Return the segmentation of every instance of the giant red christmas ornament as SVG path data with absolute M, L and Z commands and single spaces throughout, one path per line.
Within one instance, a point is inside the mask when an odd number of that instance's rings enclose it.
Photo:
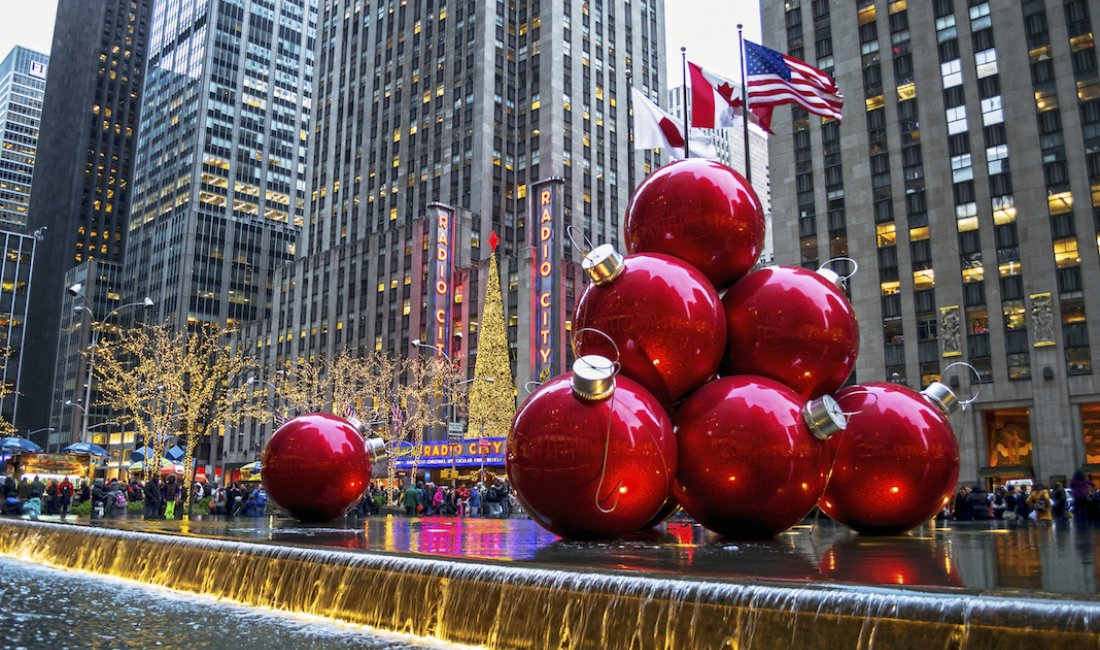
M 623 374 L 641 384 L 663 403 L 670 404 L 702 384 L 716 371 L 725 349 L 725 323 L 721 303 L 711 284 L 696 270 L 686 263 L 665 255 L 643 254 L 621 257 L 611 245 L 601 245 L 586 256 L 583 266 L 592 280 L 577 301 L 573 317 L 574 347 L 577 357 L 594 354 L 620 360 Z
M 308 522 L 329 521 L 344 514 L 358 502 L 369 484 L 373 462 L 382 456 L 380 439 L 365 441 L 355 425 L 335 415 L 316 413 L 293 418 L 278 429 L 267 444 L 262 457 L 262 481 L 271 498 L 297 520 Z
M 770 537 L 782 532 L 803 518 L 818 500 L 824 489 L 829 466 L 829 452 L 824 440 L 844 425 L 844 417 L 830 396 L 808 403 L 792 390 L 769 378 L 742 375 L 715 380 L 695 392 L 678 408 L 676 418 L 679 459 L 674 495 L 686 512 L 710 530 L 732 537 Z
M 514 416 L 508 441 L 506 464 L 508 477 L 525 509 L 538 524 L 557 535 L 571 539 L 615 538 L 638 531 L 657 514 L 668 498 L 676 468 L 676 444 L 670 421 L 658 401 L 637 383 L 626 377 L 615 377 L 610 360 L 591 356 L 576 360 L 573 371 L 551 379 L 532 394 Z
M 754 265 L 763 249 L 765 224 L 761 203 L 748 182 L 737 172 L 719 163 L 701 159 L 687 159 L 666 165 L 649 175 L 633 194 L 626 212 L 624 228 L 629 253 L 664 253 L 686 261 L 697 268 L 719 289 L 725 288 L 746 274 Z
M 844 384 L 854 367 L 858 351 L 859 332 L 853 308 L 837 284 L 838 275 L 826 269 L 816 272 L 798 267 L 772 266 L 751 273 L 729 289 L 723 297 L 727 328 L 727 347 L 723 369 L 724 374 L 749 374 L 765 376 L 778 380 L 808 399 L 835 392 Z
M 959 472 L 959 452 L 957 440 L 947 417 L 958 405 L 955 395 L 943 384 L 935 382 L 920 393 L 893 383 L 874 383 L 848 388 L 836 396 L 844 411 L 852 412 L 847 429 L 829 442 L 834 459 L 832 477 L 819 504 L 829 517 L 862 533 L 892 534 L 906 531 L 931 520 L 944 505 L 954 490 Z

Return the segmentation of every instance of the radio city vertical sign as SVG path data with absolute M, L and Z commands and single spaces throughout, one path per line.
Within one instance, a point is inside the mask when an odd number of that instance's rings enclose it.
M 543 382 L 558 374 L 558 351 L 561 328 L 560 317 L 560 292 L 558 279 L 561 254 L 561 235 L 560 230 L 562 206 L 561 189 L 564 181 L 559 178 L 551 178 L 534 184 L 531 196 L 531 208 L 528 231 L 532 233 L 533 256 L 532 291 L 533 318 L 532 323 L 532 377 L 538 381 Z
M 454 289 L 454 258 L 457 229 L 455 210 L 449 206 L 437 203 L 428 204 L 429 217 L 433 234 L 429 251 L 430 277 L 430 316 L 428 325 L 431 330 L 431 344 L 446 355 L 450 356 L 453 324 L 452 314 Z

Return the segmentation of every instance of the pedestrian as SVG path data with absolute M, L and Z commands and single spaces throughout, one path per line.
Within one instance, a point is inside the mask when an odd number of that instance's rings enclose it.
M 1027 504 L 1033 510 L 1033 520 L 1048 522 L 1052 521 L 1052 505 L 1050 492 L 1041 484 L 1036 484 L 1032 490 L 1027 500 Z
M 226 510 L 225 506 L 227 497 L 226 490 L 222 487 L 218 486 L 214 488 L 214 492 L 211 501 L 210 508 L 211 514 L 218 515 L 226 515 Z
M 496 480 L 488 488 L 484 496 L 485 508 L 487 517 L 499 518 L 502 512 L 501 500 L 503 496 Z
M 468 505 L 470 516 L 475 517 L 479 517 L 481 513 L 482 499 L 481 489 L 483 488 L 483 484 L 479 483 L 469 492 Z
M 952 516 L 955 521 L 969 521 L 973 519 L 973 515 L 968 498 L 968 489 L 965 487 L 960 487 L 955 496 L 952 511 Z
M 44 500 L 46 514 L 53 515 L 59 514 L 60 504 L 58 497 L 58 482 L 54 479 L 50 479 L 47 483 Z
M 1070 495 L 1073 500 L 1073 518 L 1076 523 L 1085 523 L 1088 519 L 1088 503 L 1090 495 L 1095 487 L 1091 481 L 1087 479 L 1081 470 L 1077 470 L 1073 475 L 1070 482 Z
M 974 485 L 970 490 L 967 496 L 967 500 L 973 519 L 977 521 L 986 521 L 992 519 L 992 514 L 990 501 L 986 493 L 982 490 L 980 486 Z
M 996 488 L 992 496 L 991 504 L 992 518 L 995 520 L 1002 520 L 1006 509 L 1005 488 L 1002 486 Z
M 79 503 L 83 503 L 87 501 L 91 498 L 91 490 L 88 479 L 86 478 L 80 480 L 80 487 L 78 492 L 79 496 Z
M 143 488 L 144 497 L 143 502 L 144 519 L 148 520 L 156 519 L 160 517 L 161 496 L 161 490 L 158 477 L 154 476 L 145 481 Z
M 97 519 L 102 518 L 105 514 L 106 492 L 104 488 L 104 481 L 101 477 L 94 480 L 94 487 L 91 489 L 89 498 L 92 500 L 92 508 L 91 519 Z
M 444 486 L 438 486 L 432 499 L 432 506 L 434 514 L 443 514 L 443 511 L 445 503 L 445 493 Z
M 106 498 L 105 517 L 111 518 L 125 514 L 128 503 L 125 490 L 122 484 L 115 479 L 111 479 L 106 492 Z
M 59 505 L 60 513 L 62 517 L 66 517 L 69 511 L 74 493 L 74 486 L 66 475 L 58 487 Z
M 418 514 L 417 510 L 420 508 L 420 495 L 415 485 L 410 482 L 409 486 L 406 490 L 404 494 L 403 502 L 407 516 L 411 517 Z
M 243 497 L 241 489 L 238 483 L 234 482 L 229 485 L 226 495 L 226 512 L 227 518 L 232 518 L 238 515 L 243 505 Z
M 33 481 L 30 485 L 30 489 L 29 498 L 37 498 L 41 499 L 45 492 L 45 484 L 41 481 L 40 477 L 36 475 Z
M 180 498 L 180 488 L 175 474 L 169 474 L 166 480 L 165 489 L 165 519 L 169 520 L 174 519 L 176 505 Z
M 1067 494 L 1062 482 L 1056 481 L 1053 487 L 1050 491 L 1051 507 L 1051 513 L 1053 521 L 1060 521 L 1066 519 L 1068 514 L 1068 509 Z

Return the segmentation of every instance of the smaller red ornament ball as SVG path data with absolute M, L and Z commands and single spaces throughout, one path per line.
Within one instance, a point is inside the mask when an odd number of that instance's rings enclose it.
M 739 173 L 717 162 L 700 159 L 686 159 L 663 166 L 647 177 L 634 192 L 627 208 L 624 227 L 629 253 L 661 253 L 674 256 L 695 266 L 721 291 L 750 271 L 764 248 L 765 221 L 761 204 L 750 184 Z
M 525 509 L 540 526 L 562 537 L 577 540 L 618 538 L 641 530 L 667 502 L 676 468 L 676 444 L 670 421 L 659 402 L 633 380 L 606 371 L 593 385 L 591 373 L 580 367 L 587 360 L 598 359 L 598 367 L 611 369 L 610 360 L 586 356 L 574 363 L 574 370 L 551 379 L 528 398 L 513 418 L 507 447 L 506 466 L 508 477 Z
M 798 267 L 772 266 L 752 272 L 728 290 L 722 300 L 726 318 L 727 336 L 723 373 L 729 375 L 748 374 L 769 377 L 785 384 L 807 400 L 833 393 L 842 387 L 854 368 L 858 352 L 859 330 L 854 311 L 847 298 L 834 282 L 835 274 L 816 272 Z
M 587 255 L 583 265 L 592 280 L 578 300 L 573 313 L 574 349 L 577 357 L 593 354 L 619 360 L 624 375 L 638 382 L 664 404 L 671 404 L 702 384 L 717 371 L 725 349 L 726 327 L 721 301 L 710 282 L 690 265 L 668 255 L 644 254 L 622 257 L 609 245 L 602 245 Z
M 923 394 L 893 383 L 871 383 L 846 389 L 836 396 L 842 410 L 851 413 L 847 429 L 830 439 L 830 449 L 834 458 L 832 475 L 820 503 L 823 512 L 833 519 L 859 532 L 869 534 L 895 534 L 907 531 L 931 520 L 943 507 L 955 488 L 959 471 L 959 450 L 956 437 L 947 417 L 954 404 L 954 396 L 943 384 L 933 383 Z
M 740 538 L 767 538 L 784 531 L 802 519 L 819 499 L 825 486 L 829 463 L 827 444 L 815 436 L 804 419 L 805 400 L 779 382 L 763 377 L 743 375 L 718 379 L 697 390 L 678 408 L 676 418 L 679 459 L 674 495 L 686 512 L 707 528 L 724 536 Z
M 359 501 L 369 484 L 372 468 L 372 460 L 360 432 L 349 422 L 334 415 L 317 413 L 295 417 L 277 430 L 265 448 L 262 459 L 262 481 L 271 499 L 296 519 L 305 522 L 324 522 L 340 517 Z

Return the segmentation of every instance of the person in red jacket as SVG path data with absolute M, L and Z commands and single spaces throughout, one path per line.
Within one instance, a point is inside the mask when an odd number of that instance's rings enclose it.
M 66 475 L 58 487 L 58 495 L 60 503 L 60 513 L 62 517 L 66 517 L 69 511 L 72 500 L 75 490 L 74 486 Z

